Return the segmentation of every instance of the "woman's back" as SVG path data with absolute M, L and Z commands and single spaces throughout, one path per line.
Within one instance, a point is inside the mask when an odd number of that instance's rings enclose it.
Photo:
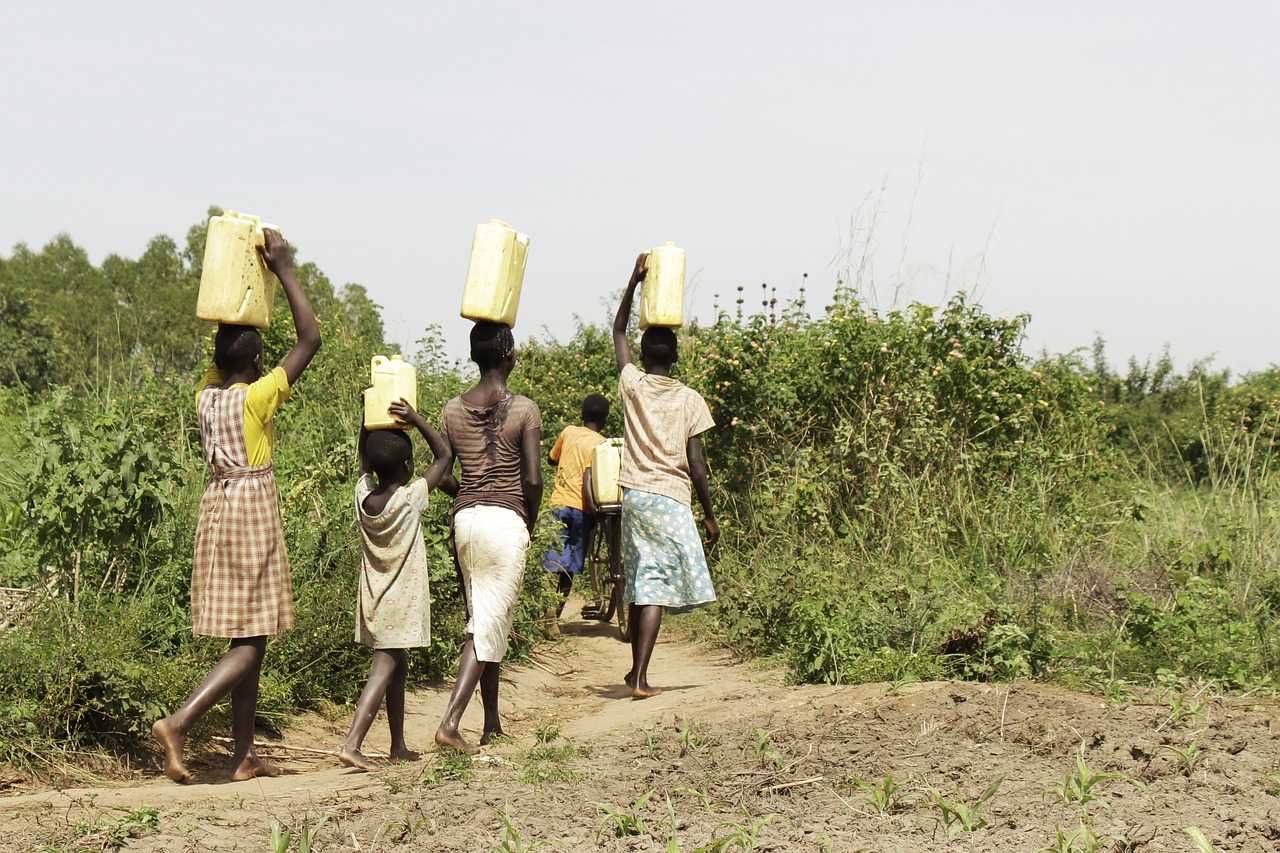
M 523 436 L 528 430 L 541 430 L 541 417 L 537 405 L 527 397 L 507 392 L 490 405 L 476 405 L 465 400 L 470 394 L 454 398 L 445 405 L 442 414 L 442 432 L 449 442 L 462 469 L 462 476 L 454 506 L 454 512 L 479 504 L 509 508 L 518 513 L 527 523 L 523 484 Z

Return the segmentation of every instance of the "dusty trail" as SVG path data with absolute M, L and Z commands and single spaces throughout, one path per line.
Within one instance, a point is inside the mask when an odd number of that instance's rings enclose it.
M 1112 707 L 1098 698 L 1031 684 L 938 683 L 844 687 L 786 685 L 779 671 L 738 663 L 723 651 L 684 639 L 676 626 L 660 636 L 650 675 L 664 694 L 634 702 L 620 679 L 629 667 L 629 650 L 610 627 L 579 620 L 571 602 L 560 641 L 540 648 L 532 664 L 507 668 L 501 690 L 503 719 L 511 740 L 485 749 L 480 761 L 443 761 L 429 746 L 447 699 L 447 685 L 410 696 L 405 726 L 409 745 L 425 751 L 422 761 L 365 774 L 344 768 L 332 757 L 294 752 L 266 753 L 287 771 L 281 778 L 226 783 L 228 755 L 218 749 L 191 764 L 197 783 L 178 787 L 154 772 L 126 783 L 94 789 L 31 791 L 18 786 L 0 798 L 0 850 L 107 850 L 118 844 L 140 851 L 268 851 L 271 820 L 297 832 L 327 817 L 312 850 L 501 850 L 505 812 L 524 844 L 553 840 L 569 850 L 669 850 L 719 849 L 873 851 L 1037 851 L 1055 845 L 1057 830 L 1123 838 L 1098 849 L 1145 851 L 1197 851 L 1185 827 L 1199 827 L 1221 852 L 1280 850 L 1280 778 L 1280 732 L 1275 705 L 1242 700 L 1212 701 L 1182 719 L 1170 720 L 1171 704 L 1154 701 Z M 336 749 L 349 722 L 312 716 L 287 731 L 284 743 L 320 749 Z M 971 804 L 1000 777 L 999 790 L 977 810 L 985 825 L 971 832 L 949 827 L 939 804 Z M 1082 742 L 1088 774 L 1126 774 L 1098 780 L 1087 790 L 1092 802 L 1066 802 L 1059 791 L 1074 772 Z M 905 784 L 884 814 L 854 777 L 880 787 L 889 775 Z M 372 753 L 386 750 L 385 722 L 379 717 L 366 744 Z M 478 737 L 479 703 L 474 701 L 463 724 L 466 737 Z M 619 837 L 614 828 L 629 817 L 638 834 Z M 561 734 L 539 748 L 537 736 L 551 725 Z

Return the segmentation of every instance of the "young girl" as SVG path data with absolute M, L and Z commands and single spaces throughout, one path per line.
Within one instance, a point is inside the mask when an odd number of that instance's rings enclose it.
M 265 230 L 265 245 L 259 249 L 267 266 L 278 276 L 291 308 L 297 339 L 279 367 L 263 375 L 263 340 L 257 328 L 220 324 L 215 340 L 214 364 L 207 370 L 195 394 L 202 442 L 210 477 L 201 502 L 195 541 L 191 591 L 192 627 L 194 635 L 229 638 L 229 649 L 177 711 L 153 724 L 153 732 L 165 751 L 164 774 L 179 783 L 192 779 L 183 762 L 184 739 L 193 725 L 229 692 L 232 702 L 234 746 L 232 781 L 279 775 L 281 770 L 258 759 L 253 744 L 259 677 L 268 635 L 294 626 L 292 587 L 272 466 L 275 414 L 319 348 L 320 336 L 314 313 L 294 275 L 289 246 L 277 231 Z
M 630 603 L 633 666 L 624 679 L 634 699 L 643 699 L 663 692 L 647 683 L 647 671 L 665 608 L 678 613 L 716 600 L 703 548 L 715 543 L 720 532 L 712 508 L 707 469 L 700 436 L 715 424 L 703 397 L 668 374 L 677 357 L 677 340 L 673 329 L 651 326 L 641 337 L 641 360 L 646 372 L 642 373 L 634 366 L 627 330 L 635 290 L 646 275 L 647 254 L 641 254 L 637 260 L 614 321 L 613 332 L 616 359 L 620 370 L 619 390 L 624 412 L 624 454 L 618 481 L 623 488 L 622 533 L 623 562 L 626 581 L 624 600 Z M 690 504 L 691 485 L 703 510 L 708 539 L 700 543 Z
M 344 765 L 367 771 L 375 769 L 359 749 L 385 697 L 391 740 L 390 759 L 394 762 L 418 759 L 418 754 L 408 749 L 404 740 L 404 706 L 407 665 L 406 649 L 430 644 L 430 619 L 428 571 L 420 518 L 428 505 L 428 494 L 452 467 L 452 454 L 443 438 L 406 400 L 391 403 L 388 411 L 400 422 L 416 427 L 428 444 L 435 458 L 425 475 L 414 482 L 413 446 L 406 432 L 396 429 L 370 431 L 362 428 L 359 440 L 360 479 L 355 491 L 355 509 L 362 539 L 363 551 L 355 636 L 357 642 L 374 647 L 368 681 L 360 697 L 348 736 L 338 755 Z
M 515 364 L 514 339 L 507 325 L 479 321 L 470 333 L 471 357 L 482 373 L 474 387 L 444 405 L 441 429 L 462 469 L 461 485 L 447 478 L 440 488 L 456 495 L 452 524 L 453 542 L 469 616 L 457 679 L 446 712 L 435 736 L 435 743 L 472 754 L 480 750 L 463 739 L 458 726 L 476 686 L 480 685 L 485 720 L 480 745 L 503 733 L 498 714 L 499 665 L 505 654 L 529 544 L 543 493 L 540 452 L 541 415 L 535 402 L 507 390 L 507 380 Z

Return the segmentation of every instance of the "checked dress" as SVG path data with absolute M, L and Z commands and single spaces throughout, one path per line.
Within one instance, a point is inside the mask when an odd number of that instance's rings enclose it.
M 277 488 L 271 463 L 249 466 L 245 437 L 245 402 L 250 386 L 238 384 L 226 389 L 208 385 L 201 390 L 197 403 L 202 441 L 210 477 L 202 499 L 196 533 L 191 594 L 193 634 L 205 636 L 240 638 L 270 635 L 294 626 L 292 583 L 279 512 Z

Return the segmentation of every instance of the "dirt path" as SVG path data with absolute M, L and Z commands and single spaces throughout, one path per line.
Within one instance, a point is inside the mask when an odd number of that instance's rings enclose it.
M 312 851 L 451 851 L 528 850 L 535 841 L 553 841 L 569 850 L 664 851 L 671 850 L 994 851 L 1087 850 L 1090 837 L 1117 839 L 1096 850 L 1198 851 L 1188 827 L 1198 827 L 1219 852 L 1280 850 L 1280 798 L 1280 733 L 1275 704 L 1241 700 L 1128 703 L 1115 708 L 1098 698 L 1031 684 L 937 683 L 843 687 L 786 685 L 778 671 L 741 664 L 717 649 L 682 639 L 678 627 L 665 631 L 655 653 L 650 679 L 667 692 L 646 701 L 631 701 L 620 679 L 629 666 L 629 650 L 609 627 L 581 621 L 569 611 L 561 641 L 540 649 L 533 664 L 509 669 L 501 689 L 504 724 L 513 737 L 471 762 L 427 752 L 422 761 L 367 774 L 346 770 L 329 757 L 287 752 L 270 754 L 288 771 L 282 778 L 225 784 L 225 753 L 194 764 L 198 783 L 179 787 L 154 774 L 120 786 L 0 795 L 0 851 L 56 850 L 269 851 L 272 820 L 297 833 L 322 821 Z M 444 687 L 411 696 L 405 725 L 410 744 L 426 750 L 448 696 Z M 327 749 L 339 744 L 348 721 L 309 717 L 287 731 L 285 743 Z M 386 749 L 385 726 L 379 718 L 366 746 L 373 752 Z M 474 739 L 479 722 L 478 700 L 469 711 L 463 729 Z M 971 815 L 968 810 L 999 779 L 999 788 Z M 1074 848 L 1058 840 L 1078 832 Z M 857 778 L 880 791 L 879 797 L 856 783 Z

